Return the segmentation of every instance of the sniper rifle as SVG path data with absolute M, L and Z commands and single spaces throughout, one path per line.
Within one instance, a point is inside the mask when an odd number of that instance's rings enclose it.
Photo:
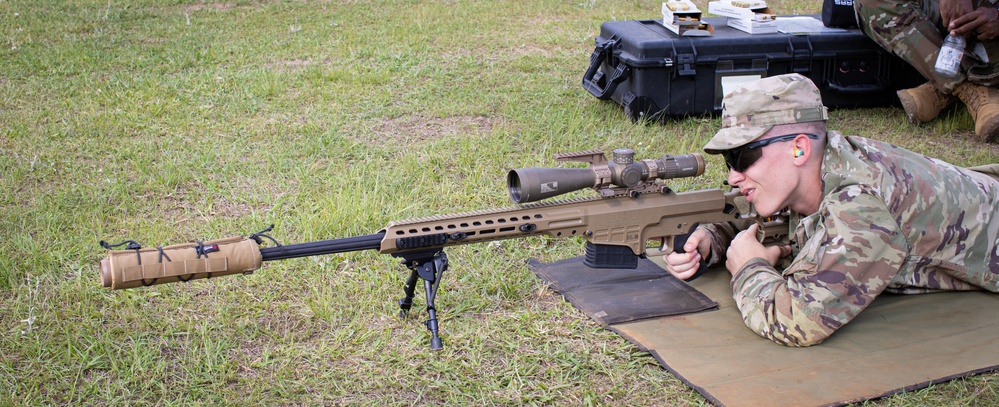
M 666 155 L 658 159 L 636 160 L 632 149 L 616 149 L 610 161 L 598 150 L 554 155 L 557 161 L 589 162 L 589 168 L 526 168 L 510 170 L 507 177 L 509 195 L 517 206 L 391 222 L 375 234 L 297 244 L 283 245 L 267 234 L 274 226 L 250 235 L 210 241 L 146 248 L 131 239 L 115 245 L 100 241 L 109 254 L 99 262 L 102 286 L 121 289 L 237 274 L 250 274 L 266 261 L 367 250 L 398 257 L 411 272 L 403 288 L 405 297 L 399 300 L 400 317 L 405 316 L 412 307 L 418 281 L 422 279 L 426 294 L 427 328 L 431 334 L 431 349 L 442 349 L 434 300 L 442 277 L 449 265 L 444 249 L 450 246 L 543 235 L 559 238 L 578 236 L 586 241 L 584 264 L 594 268 L 636 268 L 640 257 L 645 256 L 650 243 L 658 240 L 661 250 L 681 250 L 687 235 L 700 223 L 735 222 L 741 230 L 754 222 L 759 224 L 758 239 L 765 244 L 773 244 L 788 236 L 787 213 L 771 217 L 760 217 L 734 187 L 726 191 L 712 189 L 675 193 L 661 181 L 675 178 L 700 176 L 706 167 L 701 154 Z M 586 188 L 593 188 L 600 196 L 594 197 L 534 202 Z M 261 248 L 267 238 L 274 246 Z

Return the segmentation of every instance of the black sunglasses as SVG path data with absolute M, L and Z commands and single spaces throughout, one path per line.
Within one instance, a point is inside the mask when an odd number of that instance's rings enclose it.
M 803 134 L 809 138 L 814 140 L 820 138 L 815 134 L 795 133 L 762 140 L 746 144 L 737 148 L 728 150 L 722 153 L 728 168 L 740 173 L 744 172 L 762 157 L 762 147 L 774 143 L 792 140 L 800 134 Z

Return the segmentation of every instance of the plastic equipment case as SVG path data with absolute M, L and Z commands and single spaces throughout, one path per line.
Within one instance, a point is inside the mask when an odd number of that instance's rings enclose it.
M 810 78 L 820 89 L 824 104 L 829 108 L 890 106 L 898 104 L 896 90 L 910 88 L 925 82 L 924 78 L 907 63 L 882 49 L 856 28 L 840 32 L 800 35 L 779 33 L 767 34 L 749 34 L 726 26 L 725 18 L 705 18 L 715 29 L 713 35 L 706 37 L 680 37 L 667 30 L 658 20 L 610 21 L 603 23 L 582 82 L 583 88 L 599 99 L 612 100 L 622 105 L 626 114 L 634 120 L 651 120 L 692 115 L 720 114 L 724 91 L 740 81 L 789 73 L 799 73 Z

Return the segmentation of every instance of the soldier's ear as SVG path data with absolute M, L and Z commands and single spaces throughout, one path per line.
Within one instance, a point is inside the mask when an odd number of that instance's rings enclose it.
M 793 146 L 792 155 L 796 165 L 801 165 L 808 161 L 812 151 L 812 145 L 811 140 L 805 134 L 800 134 L 792 141 L 794 145 Z

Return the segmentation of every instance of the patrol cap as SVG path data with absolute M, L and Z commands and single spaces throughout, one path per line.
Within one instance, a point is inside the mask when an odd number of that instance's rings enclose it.
M 811 80 L 799 74 L 785 74 L 760 79 L 737 88 L 724 96 L 722 104 L 722 127 L 704 147 L 705 152 L 711 154 L 719 154 L 726 150 L 744 145 L 763 135 L 775 125 L 828 120 L 827 108 L 822 104 L 820 92 Z

